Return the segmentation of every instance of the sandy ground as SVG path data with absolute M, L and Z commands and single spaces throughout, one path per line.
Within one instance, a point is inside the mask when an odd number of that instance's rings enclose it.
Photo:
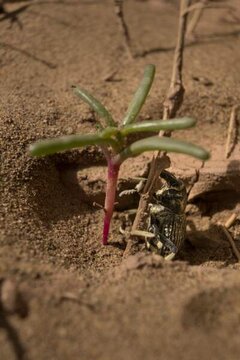
M 183 131 L 175 136 L 198 143 L 211 151 L 213 157 L 201 170 L 199 182 L 194 185 L 190 204 L 187 209 L 188 219 L 187 237 L 185 245 L 175 261 L 169 263 L 143 252 L 123 260 L 125 244 L 124 238 L 119 232 L 119 226 L 123 223 L 127 209 L 136 205 L 136 199 L 120 202 L 113 220 L 109 247 L 100 246 L 103 212 L 92 206 L 92 201 L 103 202 L 106 169 L 100 150 L 92 148 L 55 155 L 42 159 L 31 159 L 27 151 L 29 144 L 37 139 L 79 132 L 93 132 L 96 118 L 90 109 L 72 94 L 71 84 L 80 84 L 93 93 L 111 110 L 116 119 L 121 119 L 147 63 L 154 63 L 157 68 L 156 78 L 149 97 L 140 115 L 140 119 L 156 119 L 162 116 L 162 103 L 169 85 L 177 27 L 178 1 L 125 1 L 125 15 L 130 34 L 132 59 L 127 51 L 125 42 L 115 15 L 112 1 L 71 0 L 6 4 L 5 8 L 9 13 L 26 5 L 19 13 L 17 22 L 2 14 L 0 24 L 0 134 L 1 156 L 0 259 L 0 280 L 2 291 L 9 285 L 18 284 L 19 288 L 18 302 L 17 315 L 8 315 L 3 294 L 0 306 L 0 360 L 23 359 L 35 360 L 92 359 L 150 359 L 239 359 L 240 311 L 240 267 L 225 236 L 217 225 L 218 221 L 226 221 L 233 212 L 240 215 L 239 194 L 240 151 L 238 145 L 229 159 L 225 159 L 225 145 L 231 108 L 240 103 L 239 87 L 240 81 L 240 10 L 238 1 L 229 1 L 228 5 L 236 7 L 232 13 L 229 9 L 207 9 L 196 31 L 196 38 L 187 43 L 184 61 L 184 84 L 187 92 L 179 116 L 187 115 L 198 119 L 197 127 L 189 131 Z M 119 189 L 130 186 L 129 178 L 142 174 L 152 154 L 147 154 L 125 164 L 121 172 Z M 172 170 L 188 181 L 201 163 L 182 156 L 172 156 Z M 240 248 L 239 218 L 230 231 Z

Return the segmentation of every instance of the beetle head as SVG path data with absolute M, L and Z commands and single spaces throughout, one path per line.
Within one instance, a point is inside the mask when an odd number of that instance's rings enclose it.
M 182 180 L 178 179 L 172 174 L 165 170 L 160 175 L 165 182 L 161 188 L 155 192 L 154 197 L 157 203 L 161 205 L 175 213 L 180 213 L 184 212 L 186 205 L 187 199 L 187 195 L 185 186 Z

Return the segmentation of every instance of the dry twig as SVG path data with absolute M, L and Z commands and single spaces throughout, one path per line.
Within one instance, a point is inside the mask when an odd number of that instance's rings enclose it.
M 188 13 L 184 11 L 191 5 L 191 0 L 182 0 L 181 2 L 178 32 L 177 42 L 174 55 L 173 67 L 171 80 L 169 90 L 164 105 L 164 111 L 163 118 L 164 120 L 174 118 L 183 101 L 184 89 L 182 82 L 182 71 L 183 59 L 184 43 Z M 144 229 L 145 222 L 146 222 L 148 202 L 156 183 L 162 170 L 170 166 L 170 161 L 166 154 L 162 154 L 159 152 L 154 154 L 150 165 L 150 169 L 147 181 L 140 198 L 138 209 L 133 225 L 132 230 L 133 232 Z M 132 237 L 128 242 L 124 255 L 127 256 L 133 253 L 137 243 L 136 237 Z M 158 136 L 171 136 L 171 132 L 161 131 Z
M 187 198 L 189 198 L 189 196 L 192 190 L 195 185 L 199 180 L 200 173 L 200 169 L 202 168 L 204 163 L 202 163 L 201 167 L 197 169 L 195 169 L 195 174 L 191 179 L 189 183 L 189 187 L 187 191 Z
M 211 9 L 215 8 L 220 9 L 229 9 L 229 11 L 233 12 L 234 8 L 230 5 L 226 4 L 219 4 L 219 0 L 218 2 L 214 0 L 200 0 L 200 1 L 190 6 L 186 9 L 186 12 L 193 12 L 193 14 L 188 26 L 187 32 L 186 36 L 189 38 L 193 36 L 196 28 L 202 16 L 205 9 Z
M 229 125 L 228 130 L 226 143 L 225 150 L 225 155 L 226 159 L 229 158 L 229 157 L 234 149 L 235 144 L 236 146 L 237 138 L 237 116 L 238 106 L 236 105 L 232 107 L 232 109 L 229 121 Z
M 225 234 L 232 247 L 233 251 L 235 255 L 238 260 L 239 263 L 240 261 L 240 253 L 236 246 L 236 245 L 231 235 L 224 225 L 221 225 L 221 227 Z
M 218 223 L 218 224 L 221 228 L 226 236 L 232 248 L 235 255 L 238 260 L 239 263 L 240 261 L 240 253 L 236 246 L 236 245 L 233 238 L 228 229 L 232 226 L 237 217 L 237 216 L 235 213 L 230 216 L 230 217 L 225 223 L 223 226 L 221 223 Z
M 230 217 L 225 223 L 225 225 L 224 223 L 225 228 L 229 229 L 233 224 L 237 218 L 237 216 L 234 212 Z
M 193 34 L 195 29 L 201 18 L 203 14 L 204 8 L 205 8 L 208 1 L 209 0 L 203 0 L 198 3 L 193 5 L 194 9 L 191 9 L 191 11 L 195 9 L 194 13 L 193 14 L 190 22 L 189 23 L 187 31 L 187 37 L 191 37 Z

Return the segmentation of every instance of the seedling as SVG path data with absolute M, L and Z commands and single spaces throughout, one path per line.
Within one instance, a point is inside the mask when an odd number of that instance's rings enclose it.
M 122 164 L 126 159 L 135 157 L 147 151 L 163 150 L 162 151 L 186 154 L 202 160 L 207 160 L 210 154 L 202 148 L 193 144 L 171 138 L 155 136 L 149 136 L 141 140 L 136 141 L 129 144 L 129 135 L 136 132 L 149 133 L 155 132 L 157 133 L 161 130 L 177 130 L 190 128 L 196 125 L 196 120 L 187 117 L 168 120 L 153 120 L 136 123 L 136 119 L 146 99 L 152 84 L 155 72 L 155 65 L 147 65 L 144 74 L 143 78 L 131 102 L 120 126 L 116 122 L 108 111 L 103 105 L 84 89 L 73 85 L 74 92 L 95 111 L 104 122 L 98 121 L 98 132 L 91 134 L 81 134 L 65 136 L 53 139 L 39 141 L 31 145 L 29 151 L 32 156 L 43 156 L 75 148 L 93 145 L 100 147 L 106 159 L 108 167 L 106 193 L 104 209 L 104 220 L 102 241 L 103 245 L 107 245 L 111 219 L 113 214 L 119 170 Z

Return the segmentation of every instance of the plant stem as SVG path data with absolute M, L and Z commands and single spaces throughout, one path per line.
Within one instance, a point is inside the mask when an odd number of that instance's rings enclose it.
M 102 242 L 103 246 L 108 244 L 108 237 L 110 226 L 111 219 L 113 214 L 117 184 L 120 165 L 121 164 L 116 164 L 111 160 L 113 159 L 109 159 L 108 162 L 108 169 L 107 182 L 106 195 L 104 208 L 105 212 L 104 221 L 103 233 Z

